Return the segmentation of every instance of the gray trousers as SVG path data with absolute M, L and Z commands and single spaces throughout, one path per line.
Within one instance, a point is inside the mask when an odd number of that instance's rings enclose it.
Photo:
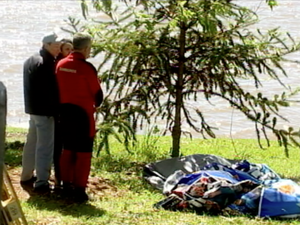
M 25 145 L 23 150 L 22 165 L 21 181 L 26 181 L 32 178 L 34 174 L 34 169 L 36 174 L 37 179 L 34 185 L 36 187 L 49 184 L 48 181 L 50 177 L 51 168 L 53 159 L 54 145 L 54 117 L 41 116 L 35 115 L 30 115 L 29 128 Z

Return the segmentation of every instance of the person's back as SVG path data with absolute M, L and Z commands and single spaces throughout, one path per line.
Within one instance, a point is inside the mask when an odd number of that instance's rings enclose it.
M 85 59 L 83 55 L 77 52 L 72 52 L 69 56 L 62 60 L 58 63 L 56 72 L 57 76 L 57 80 L 59 88 L 60 98 L 60 103 L 63 104 L 67 103 L 76 105 L 82 108 L 86 112 L 91 124 L 90 127 L 90 137 L 94 136 L 95 132 L 94 120 L 95 107 L 99 105 L 97 101 L 97 95 L 101 90 L 97 76 L 97 72 L 93 66 L 89 63 L 85 61 Z
M 76 201 L 87 201 L 88 197 L 85 191 L 87 184 L 90 168 L 93 146 L 93 142 L 95 134 L 95 121 L 94 117 L 95 109 L 101 104 L 103 97 L 102 88 L 101 90 L 100 82 L 97 77 L 97 72 L 93 65 L 85 60 L 89 55 L 91 47 L 91 36 L 79 34 L 74 36 L 73 40 L 74 50 L 69 56 L 59 61 L 56 68 L 56 74 L 60 96 L 60 118 L 62 130 L 62 134 L 63 150 L 60 161 L 61 175 L 65 195 L 74 197 Z
M 83 56 L 79 53 L 74 52 L 64 59 L 63 59 L 58 63 L 57 78 L 60 89 L 60 103 L 71 103 L 79 105 L 89 112 L 94 112 L 95 106 L 95 96 L 99 89 L 99 85 L 95 82 L 97 79 L 97 73 L 92 65 L 85 61 L 84 60 Z

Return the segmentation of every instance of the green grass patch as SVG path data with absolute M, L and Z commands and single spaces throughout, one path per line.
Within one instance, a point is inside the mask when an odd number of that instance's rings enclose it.
M 131 148 L 131 154 L 119 143 L 115 139 L 110 140 L 111 148 L 111 156 L 102 151 L 99 157 L 93 156 L 91 177 L 97 177 L 102 179 L 110 186 L 115 188 L 107 192 L 105 191 L 93 201 L 83 205 L 71 204 L 55 198 L 45 198 L 38 196 L 32 197 L 26 200 L 21 200 L 21 205 L 29 224 L 68 224 L 72 225 L 87 224 L 165 224 L 199 225 L 216 224 L 251 224 L 264 225 L 299 224 L 299 220 L 275 220 L 255 218 L 244 216 L 229 216 L 224 215 L 220 216 L 198 215 L 192 212 L 174 212 L 154 209 L 153 204 L 163 199 L 163 195 L 143 180 L 142 175 L 143 166 L 148 163 L 168 158 L 172 141 L 170 137 L 150 136 L 138 136 L 138 144 Z M 254 163 L 265 163 L 283 177 L 300 181 L 300 152 L 298 148 L 289 148 L 290 158 L 286 157 L 284 151 L 275 141 L 271 141 L 271 147 L 260 149 L 256 140 L 240 139 L 233 140 L 227 139 L 184 139 L 181 144 L 181 155 L 200 154 L 212 154 L 232 159 L 246 159 Z M 7 134 L 7 143 L 14 143 L 18 140 L 21 144 L 7 146 L 5 157 L 6 164 L 17 168 L 21 167 L 22 144 L 26 136 L 26 130 L 15 130 L 8 127 Z

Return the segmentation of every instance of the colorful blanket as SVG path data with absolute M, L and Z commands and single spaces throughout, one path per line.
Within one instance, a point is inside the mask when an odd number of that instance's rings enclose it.
M 153 205 L 157 208 L 163 208 L 169 210 L 194 210 L 198 212 L 220 213 L 224 210 L 229 210 L 261 217 L 300 217 L 300 188 L 298 184 L 291 180 L 287 179 L 283 179 L 275 172 L 265 164 L 259 164 L 251 163 L 247 160 L 239 161 L 226 159 L 218 156 L 212 155 L 197 154 L 192 156 L 174 158 L 148 164 L 144 168 L 144 178 L 157 189 L 161 190 L 166 197 Z

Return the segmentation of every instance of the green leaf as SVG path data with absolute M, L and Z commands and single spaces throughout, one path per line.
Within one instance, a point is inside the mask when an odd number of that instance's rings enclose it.
M 273 8 L 274 7 L 278 5 L 278 4 L 276 0 L 266 0 L 267 4 L 269 5 L 272 10 Z

